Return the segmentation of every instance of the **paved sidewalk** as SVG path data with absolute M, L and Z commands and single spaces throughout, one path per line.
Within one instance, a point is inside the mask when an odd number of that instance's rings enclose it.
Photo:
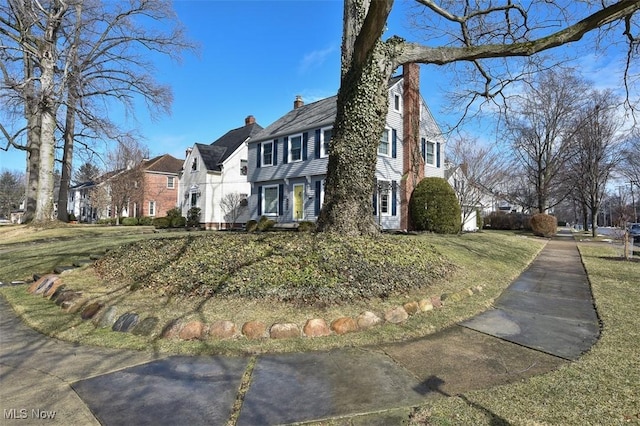
M 464 323 L 415 341 L 362 348 L 349 348 L 324 352 L 264 355 L 257 357 L 251 376 L 251 385 L 245 396 L 237 421 L 238 425 L 282 424 L 345 417 L 345 424 L 398 424 L 404 414 L 403 408 L 418 405 L 426 400 L 516 381 L 551 370 L 578 357 L 598 339 L 599 325 L 588 282 L 574 241 L 557 238 L 549 242 L 535 261 L 503 294 L 492 309 Z M 138 352 L 78 346 L 42 336 L 22 324 L 4 300 L 0 298 L 0 424 L 131 425 L 223 425 L 228 422 L 241 380 L 251 364 L 251 358 L 214 356 L 206 357 L 162 356 L 149 352 Z

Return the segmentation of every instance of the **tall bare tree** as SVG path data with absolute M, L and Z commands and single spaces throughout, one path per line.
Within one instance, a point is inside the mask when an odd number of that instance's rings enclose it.
M 9 218 L 12 209 L 17 209 L 23 199 L 25 188 L 25 177 L 23 173 L 7 170 L 3 170 L 0 174 L 0 218 Z
M 628 179 L 630 186 L 630 194 L 632 199 L 633 221 L 636 222 L 639 220 L 638 209 L 640 202 L 640 134 L 636 131 L 629 139 L 625 147 L 622 152 L 622 160 L 619 168 L 622 175 Z
M 447 159 L 459 172 L 461 179 L 454 184 L 454 189 L 462 210 L 462 227 L 486 198 L 497 192 L 505 181 L 505 160 L 503 155 L 497 151 L 495 146 L 485 145 L 470 137 L 462 136 L 449 142 L 447 146 Z
M 628 0 L 607 4 L 596 2 L 581 3 L 577 8 L 574 2 L 527 1 L 471 2 L 416 0 L 425 19 L 425 38 L 430 40 L 429 45 L 411 42 L 395 36 L 382 40 L 388 17 L 394 4 L 394 0 L 344 0 L 344 7 L 340 89 L 338 93 L 337 110 L 329 156 L 324 204 L 318 222 L 319 230 L 347 234 L 375 234 L 377 230 L 373 217 L 371 199 L 374 192 L 376 153 L 379 138 L 384 128 L 384 118 L 388 109 L 387 82 L 396 68 L 408 62 L 439 65 L 464 62 L 471 65 L 482 79 L 483 86 L 472 95 L 483 97 L 500 95 L 506 77 L 495 82 L 492 70 L 483 59 L 525 57 L 579 40 L 588 32 L 601 28 L 605 31 L 620 25 L 630 44 L 630 55 L 637 43 L 632 31 L 636 30 L 632 15 L 640 9 L 640 2 Z M 436 42 L 441 42 L 440 46 L 432 46 Z
M 131 204 L 141 199 L 144 191 L 144 171 L 141 166 L 144 159 L 149 157 L 149 149 L 135 140 L 131 140 L 128 144 L 119 143 L 117 148 L 110 151 L 107 156 L 109 164 L 114 167 L 114 174 L 105 184 L 108 188 L 108 192 L 112 209 L 112 214 L 116 219 L 116 224 L 119 224 L 119 218 L 126 211 L 129 216 L 133 216 L 135 212 L 131 211 Z
M 597 237 L 598 214 L 610 177 L 622 158 L 622 144 L 620 139 L 617 135 L 621 126 L 616 114 L 615 103 L 616 99 L 614 95 L 607 91 L 603 92 L 593 91 L 588 98 L 590 102 L 588 107 L 582 109 L 581 114 L 577 119 L 575 137 L 578 147 L 570 163 L 569 175 L 576 189 L 580 201 L 589 213 L 592 224 L 592 236 Z
M 182 50 L 194 48 L 186 39 L 168 0 L 132 0 L 113 2 L 104 2 L 96 0 L 1 0 L 0 5 L 0 37 L 7 41 L 0 46 L 0 54 L 9 60 L 9 66 L 0 66 L 3 76 L 2 97 L 6 97 L 6 91 L 12 91 L 14 104 L 23 104 L 27 127 L 13 132 L 0 123 L 0 129 L 7 142 L 4 148 L 12 147 L 28 151 L 30 181 L 38 182 L 40 190 L 33 190 L 37 220 L 46 220 L 48 216 L 44 211 L 44 202 L 52 199 L 48 189 L 47 170 L 52 167 L 56 136 L 50 113 L 64 106 L 65 118 L 58 123 L 64 144 L 63 157 L 62 190 L 58 201 L 63 207 L 67 200 L 66 189 L 70 180 L 74 144 L 86 142 L 87 138 L 115 139 L 119 142 L 128 137 L 129 132 L 122 131 L 108 119 L 107 105 L 110 98 L 124 106 L 128 113 L 134 113 L 134 99 L 144 98 L 152 114 L 168 112 L 172 99 L 170 88 L 157 83 L 153 77 L 153 66 L 144 52 L 154 51 L 178 59 Z M 46 53 L 40 53 L 40 46 L 49 46 Z M 66 208 L 59 208 L 60 214 L 66 216 Z M 10 66 L 22 62 L 25 67 Z M 78 122 L 82 126 L 80 131 L 75 127 Z
M 577 130 L 574 126 L 576 122 L 575 118 L 584 103 L 584 94 L 588 89 L 587 83 L 570 71 L 564 70 L 559 72 L 552 70 L 541 73 L 522 95 L 517 96 L 512 103 L 507 121 L 508 132 L 515 157 L 536 195 L 536 210 L 543 213 L 561 202 L 570 192 L 571 188 L 565 189 L 560 180 L 565 163 L 573 156 L 576 149 L 574 134 Z

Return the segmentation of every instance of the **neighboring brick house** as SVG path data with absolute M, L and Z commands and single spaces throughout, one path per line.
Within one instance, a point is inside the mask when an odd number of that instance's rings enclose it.
M 327 167 L 329 145 L 337 108 L 335 96 L 305 105 L 299 97 L 294 101 L 294 109 L 276 121 L 250 140 L 248 144 L 249 181 L 251 185 L 251 195 L 249 205 L 252 219 L 266 216 L 280 223 L 295 225 L 295 221 L 316 221 L 324 199 L 324 184 Z M 444 137 L 419 92 L 419 65 L 409 64 L 404 66 L 402 75 L 392 77 L 389 83 L 389 110 L 387 114 L 385 129 L 379 143 L 375 177 L 377 191 L 372 201 L 376 221 L 385 229 L 408 229 L 408 202 L 414 187 L 425 176 L 444 177 Z
M 125 197 L 128 201 L 118 214 L 123 217 L 154 217 L 165 216 L 167 211 L 177 207 L 178 198 L 179 174 L 183 165 L 183 161 L 168 154 L 164 154 L 149 160 L 145 159 L 137 166 L 128 170 L 120 170 L 107 173 L 92 181 L 82 183 L 70 187 L 68 205 L 69 213 L 73 213 L 79 222 L 88 222 L 92 223 L 102 219 L 116 216 L 113 197 Z
M 183 216 L 187 216 L 190 209 L 195 207 L 200 209 L 200 225 L 206 229 L 225 229 L 245 223 L 248 219 L 248 212 L 246 206 L 246 199 L 250 192 L 250 185 L 247 180 L 247 142 L 263 128 L 256 122 L 254 116 L 246 117 L 244 126 L 229 131 L 211 144 L 204 144 L 196 143 L 192 148 L 188 148 L 183 170 L 180 177 L 180 193 L 179 206 Z
M 144 173 L 144 181 L 140 199 L 136 200 L 131 200 L 130 208 L 134 208 L 128 216 L 143 217 L 158 217 L 165 216 L 168 210 L 175 209 L 178 205 L 179 183 L 179 176 L 183 166 L 183 160 L 174 157 L 168 154 L 165 154 L 149 160 L 143 160 L 140 166 Z

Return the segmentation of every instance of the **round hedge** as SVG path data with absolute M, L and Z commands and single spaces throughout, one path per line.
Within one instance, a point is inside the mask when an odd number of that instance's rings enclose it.
M 444 179 L 435 177 L 430 177 L 422 180 L 416 187 L 411 196 L 409 208 L 413 225 L 417 231 L 427 231 L 444 234 L 452 234 L 459 233 L 461 229 L 461 209 L 455 193 L 452 187 Z

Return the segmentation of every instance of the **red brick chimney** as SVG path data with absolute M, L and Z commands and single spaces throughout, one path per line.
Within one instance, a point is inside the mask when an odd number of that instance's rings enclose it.
M 248 125 L 255 124 L 256 121 L 254 116 L 252 115 L 250 115 L 245 118 L 245 125 Z
M 303 106 L 304 105 L 304 101 L 303 101 L 301 96 L 299 95 L 297 95 L 294 101 L 293 107 L 296 109 Z
M 409 202 L 412 192 L 415 187 L 424 177 L 424 161 L 420 152 L 420 111 L 421 105 L 420 88 L 420 69 L 419 64 L 414 63 L 403 64 L 403 103 L 402 107 L 403 121 L 403 177 L 401 188 L 401 229 L 411 229 L 412 225 L 409 216 Z

